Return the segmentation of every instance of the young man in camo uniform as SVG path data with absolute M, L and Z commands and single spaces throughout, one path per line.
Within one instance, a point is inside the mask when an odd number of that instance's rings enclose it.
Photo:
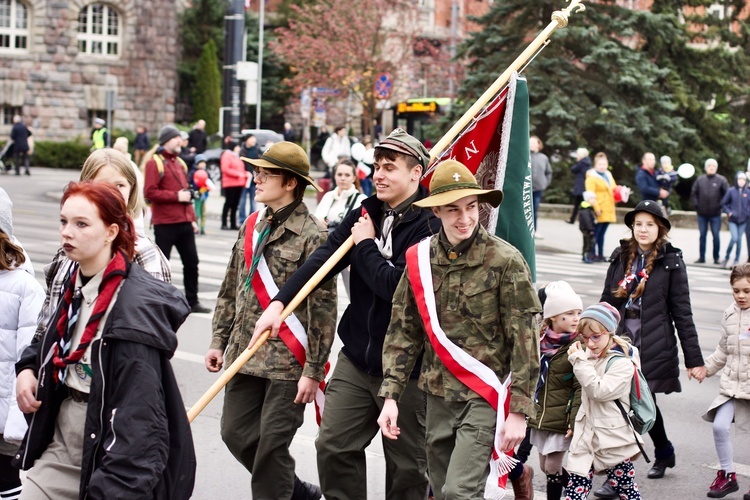
M 335 280 L 330 280 L 309 296 L 284 323 L 286 335 L 268 340 L 226 385 L 221 428 L 222 438 L 232 454 L 252 475 L 251 488 L 253 498 L 266 499 L 318 500 L 322 494 L 318 487 L 302 481 L 295 475 L 295 463 L 289 451 L 291 441 L 303 421 L 305 404 L 315 400 L 325 375 L 325 368 L 334 336 L 337 311 Z M 327 238 L 327 228 L 310 214 L 302 199 L 307 183 L 320 190 L 309 175 L 310 165 L 305 151 L 294 143 L 281 142 L 272 146 L 258 159 L 243 159 L 255 167 L 256 199 L 266 205 L 265 209 L 248 217 L 239 232 L 218 297 L 213 322 L 213 338 L 205 359 L 208 371 L 218 372 L 225 362 L 232 363 L 247 347 L 256 321 L 282 285 Z
M 499 498 L 501 485 L 497 473 L 493 488 L 487 487 L 490 470 L 490 459 L 493 449 L 500 453 L 513 449 L 525 437 L 526 417 L 534 412 L 532 397 L 539 372 L 539 347 L 535 316 L 541 309 L 526 262 L 515 248 L 489 233 L 479 225 L 479 203 L 486 202 L 496 207 L 502 199 L 501 191 L 481 189 L 470 171 L 460 162 L 449 160 L 439 164 L 430 182 L 430 196 L 414 205 L 432 209 L 442 226 L 439 233 L 407 250 L 406 268 L 394 295 L 392 312 L 383 350 L 383 381 L 379 394 L 385 401 L 378 423 L 385 437 L 395 439 L 404 437 L 398 425 L 399 402 L 413 367 L 424 349 L 419 386 L 427 395 L 426 441 L 429 476 L 436 499 L 458 499 Z M 509 416 L 498 420 L 498 408 L 505 404 L 503 383 L 510 376 Z M 490 489 L 495 489 L 495 495 L 485 496 Z M 484 378 L 478 383 L 471 377 Z

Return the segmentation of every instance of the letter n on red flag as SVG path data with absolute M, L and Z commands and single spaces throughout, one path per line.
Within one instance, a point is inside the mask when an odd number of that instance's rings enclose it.
M 429 168 L 422 180 L 423 185 L 428 186 L 432 173 L 439 162 L 449 159 L 457 160 L 469 168 L 483 187 L 501 189 L 505 195 L 498 210 L 483 204 L 480 208 L 480 222 L 487 230 L 510 243 L 522 253 L 531 270 L 532 278 L 536 282 L 535 267 L 535 253 L 533 235 L 533 214 L 531 184 L 531 172 L 529 160 L 529 105 L 526 79 L 514 72 L 509 83 L 455 141 L 450 147 L 445 150 Z

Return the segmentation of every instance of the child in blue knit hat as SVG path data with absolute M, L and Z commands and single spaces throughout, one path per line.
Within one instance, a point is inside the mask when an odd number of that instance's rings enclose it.
M 621 316 L 615 307 L 602 302 L 589 307 L 581 314 L 578 326 L 578 339 L 568 350 L 568 359 L 573 366 L 573 371 L 582 389 L 581 402 L 576 418 L 573 436 L 569 451 L 567 469 L 570 475 L 566 490 L 567 498 L 574 500 L 584 500 L 588 497 L 594 473 L 606 473 L 610 484 L 621 499 L 641 500 L 640 492 L 634 479 L 635 473 L 632 460 L 639 457 L 641 438 L 632 431 L 629 424 L 623 417 L 615 401 L 619 400 L 626 412 L 630 409 L 630 394 L 633 377 L 633 362 L 640 365 L 637 350 L 630 345 L 626 339 L 615 334 Z M 613 356 L 623 358 L 623 362 L 616 360 L 607 367 L 608 359 Z

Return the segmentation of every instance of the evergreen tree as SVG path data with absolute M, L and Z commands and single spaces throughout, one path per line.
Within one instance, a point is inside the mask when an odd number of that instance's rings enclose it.
M 185 8 L 180 17 L 181 49 L 182 53 L 178 66 L 178 121 L 186 121 L 190 118 L 189 109 L 193 104 L 192 99 L 195 94 L 193 90 L 196 85 L 197 65 L 205 46 L 209 40 L 213 41 L 216 52 L 215 55 L 220 64 L 223 60 L 224 34 L 224 18 L 228 4 L 225 0 L 194 0 L 189 7 Z M 194 112 L 192 116 L 197 116 Z
M 675 2 L 671 0 L 656 0 L 651 9 L 669 24 L 669 32 L 677 31 L 676 36 L 663 37 L 664 25 L 643 25 L 644 44 L 642 50 L 671 73 L 667 83 L 673 94 L 677 106 L 676 113 L 683 117 L 695 133 L 680 145 L 676 154 L 683 160 L 701 166 L 706 158 L 713 157 L 719 160 L 720 170 L 729 175 L 738 170 L 744 169 L 750 150 L 747 121 L 749 111 L 746 102 L 750 79 L 750 59 L 748 55 L 748 30 L 738 17 L 745 4 L 745 0 L 727 0 L 723 2 L 723 18 L 706 14 L 705 9 L 716 2 L 711 0 L 694 0 L 690 2 Z
M 587 3 L 587 11 L 571 15 L 569 25 L 552 35 L 552 41 L 525 70 L 531 94 L 530 118 L 532 131 L 544 139 L 548 149 L 567 152 L 582 144 L 594 151 L 606 150 L 615 169 L 615 177 L 631 185 L 634 169 L 644 151 L 671 155 L 676 163 L 685 161 L 700 165 L 707 156 L 717 157 L 721 163 L 732 163 L 746 154 L 746 129 L 740 97 L 745 88 L 748 66 L 744 49 L 746 37 L 744 25 L 736 36 L 727 24 L 717 27 L 698 10 L 685 8 L 684 4 L 711 4 L 705 0 L 690 1 L 656 0 L 651 11 L 637 11 L 620 7 L 610 0 L 595 3 Z M 462 45 L 458 56 L 470 60 L 470 67 L 459 93 L 468 107 L 549 22 L 553 11 L 561 7 L 559 0 L 508 0 L 494 3 L 488 14 L 477 20 L 483 26 Z M 697 35 L 709 43 L 709 49 L 694 46 Z M 727 0 L 727 3 L 742 4 L 742 0 Z M 706 30 L 695 28 L 707 22 Z
M 221 94 L 221 76 L 218 60 L 216 56 L 216 47 L 213 40 L 209 40 L 204 46 L 196 67 L 196 83 L 193 89 L 193 113 L 195 117 L 204 119 L 206 123 L 205 131 L 210 135 L 216 133 L 219 128 L 219 114 L 222 103 Z

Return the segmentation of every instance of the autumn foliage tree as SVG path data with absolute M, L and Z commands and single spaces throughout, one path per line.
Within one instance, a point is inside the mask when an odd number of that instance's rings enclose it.
M 414 54 L 415 31 L 417 12 L 414 2 L 409 0 L 352 0 L 345 3 L 321 0 L 301 6 L 291 5 L 288 26 L 276 29 L 277 38 L 269 45 L 272 50 L 291 67 L 292 76 L 285 81 L 296 93 L 307 87 L 327 87 L 340 90 L 343 96 L 351 94 L 362 104 L 366 127 L 376 114 L 377 97 L 374 92 L 375 81 L 380 73 L 385 72 L 394 78 L 394 90 L 404 79 L 416 58 Z

